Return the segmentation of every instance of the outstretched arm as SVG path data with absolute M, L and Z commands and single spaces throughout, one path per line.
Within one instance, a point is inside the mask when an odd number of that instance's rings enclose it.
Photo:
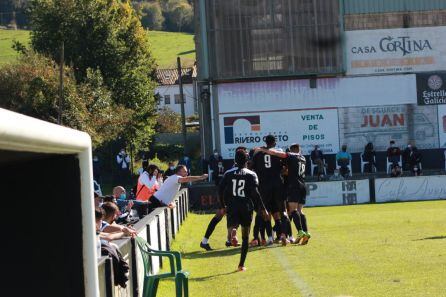
M 254 149 L 257 151 L 265 152 L 264 153 L 279 157 L 280 158 L 287 158 L 287 153 L 279 151 L 273 149 L 259 148 Z
M 186 183 L 198 181 L 205 180 L 208 178 L 208 174 L 204 174 L 200 176 L 192 176 L 182 177 L 178 179 L 178 182 L 181 183 Z

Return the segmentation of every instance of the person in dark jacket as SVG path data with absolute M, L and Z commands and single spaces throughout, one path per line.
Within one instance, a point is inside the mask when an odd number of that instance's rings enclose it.
M 318 145 L 315 145 L 310 157 L 312 161 L 313 164 L 317 165 L 316 170 L 316 174 L 319 180 L 321 180 L 324 174 L 324 156 L 322 151 L 320 150 Z
M 219 150 L 214 150 L 214 154 L 209 157 L 209 166 L 211 171 L 212 169 L 212 180 L 216 183 L 214 184 L 218 185 L 224 173 L 223 160 L 222 155 L 221 157 L 218 151 Z
M 364 149 L 363 156 L 363 161 L 369 163 L 365 165 L 365 171 L 366 171 L 370 173 L 373 171 L 373 167 L 377 166 L 376 165 L 375 162 L 376 152 L 375 154 L 373 143 L 369 142 L 365 147 Z

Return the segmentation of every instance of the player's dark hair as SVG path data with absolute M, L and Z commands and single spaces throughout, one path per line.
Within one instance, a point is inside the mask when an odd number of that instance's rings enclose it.
M 235 156 L 234 160 L 236 164 L 240 167 L 244 167 L 246 164 L 249 158 L 248 154 L 243 150 L 237 150 L 235 154 Z
M 273 146 L 275 144 L 276 140 L 276 138 L 272 135 L 267 135 L 265 138 L 265 143 L 269 146 Z
M 235 151 L 242 150 L 247 151 L 247 148 L 243 146 L 238 146 L 240 147 L 237 147 Z
M 290 150 L 293 151 L 300 152 L 300 145 L 298 144 L 293 144 L 290 146 Z

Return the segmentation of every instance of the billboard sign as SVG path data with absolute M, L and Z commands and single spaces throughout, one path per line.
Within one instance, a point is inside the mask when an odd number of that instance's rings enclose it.
M 339 181 L 307 183 L 307 197 L 306 206 L 319 206 L 342 205 L 351 205 L 365 203 L 370 203 L 370 192 L 368 179 L 364 180 L 353 180 Z
M 446 37 L 446 26 L 438 27 L 405 28 L 393 29 L 367 30 L 349 31 L 345 32 L 346 40 L 346 71 L 348 75 L 382 74 L 410 72 L 433 71 L 446 69 Z
M 337 153 L 339 149 L 338 118 L 337 109 L 319 109 L 313 110 L 308 110 L 281 111 L 261 112 L 254 114 L 228 114 L 220 115 L 221 153 L 224 158 L 233 158 L 235 149 L 239 146 L 244 146 L 250 148 L 258 147 L 264 145 L 264 138 L 270 134 L 275 136 L 279 147 L 287 147 L 294 143 L 298 143 L 301 145 L 303 154 L 308 154 L 316 144 L 326 153 L 330 154 Z
M 438 199 L 446 199 L 446 176 L 443 175 L 439 176 L 428 176 L 406 177 L 394 178 L 376 179 L 375 184 L 376 202 L 405 201 L 431 200 Z
M 349 152 L 363 152 L 365 146 L 368 142 L 372 142 L 376 151 L 383 151 L 387 150 L 390 140 L 395 140 L 398 146 L 405 146 L 410 140 L 414 140 L 417 147 L 421 149 L 431 149 L 439 147 L 438 136 L 438 130 L 437 106 L 418 106 L 413 104 L 411 105 L 392 105 L 376 107 L 361 107 L 343 108 L 339 109 L 340 140 L 341 144 L 348 144 Z
M 426 74 L 417 74 L 417 97 L 418 105 L 437 105 L 446 104 L 446 73 L 428 73 Z
M 218 84 L 218 110 L 219 114 L 266 112 L 274 111 L 348 107 L 377 106 L 392 104 L 416 104 L 416 75 L 411 73 L 406 75 L 395 75 L 360 77 L 317 78 L 315 88 L 311 88 L 309 79 L 263 81 L 227 83 Z

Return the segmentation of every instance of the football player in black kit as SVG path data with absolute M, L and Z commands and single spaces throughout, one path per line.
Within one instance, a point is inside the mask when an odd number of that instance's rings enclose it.
M 283 181 L 281 176 L 282 168 L 282 162 L 280 157 L 267 153 L 261 150 L 256 150 L 252 160 L 253 170 L 258 174 L 260 185 L 259 189 L 264 204 L 269 213 L 273 215 L 276 223 L 275 229 L 277 234 L 281 234 L 282 225 L 281 220 L 281 215 L 283 200 Z M 273 243 L 271 220 L 271 215 L 269 215 L 265 223 L 265 227 L 268 238 L 266 245 L 272 245 Z M 273 149 L 276 145 L 276 138 L 272 135 L 265 136 L 266 147 L 263 147 L 264 150 Z
M 226 210 L 228 222 L 228 230 L 231 234 L 232 238 L 234 238 L 237 226 L 241 226 L 242 235 L 241 256 L 237 271 L 245 271 L 246 269 L 244 265 L 248 251 L 249 243 L 249 236 L 253 214 L 253 210 L 263 213 L 265 219 L 268 215 L 262 202 L 258 189 L 259 182 L 256 173 L 246 168 L 249 157 L 245 150 L 237 150 L 235 154 L 235 160 L 236 166 L 225 173 L 219 187 L 219 197 L 223 197 L 224 206 Z
M 305 214 L 303 212 L 303 208 L 306 202 L 305 170 L 306 162 L 305 157 L 300 152 L 300 148 L 299 144 L 294 144 L 290 146 L 290 153 L 285 153 L 277 150 L 261 148 L 259 151 L 281 158 L 284 158 L 286 162 L 288 170 L 287 187 L 288 207 L 298 232 L 295 243 L 302 245 L 307 244 L 311 236 L 308 230 L 307 222 Z
M 200 243 L 200 247 L 206 250 L 207 251 L 211 251 L 212 249 L 208 242 L 209 239 L 215 229 L 215 228 L 225 215 L 226 213 L 226 209 L 222 206 L 224 205 L 222 196 L 218 197 L 220 203 L 220 207 L 217 211 L 215 215 L 211 220 L 209 223 L 204 236 L 201 242 Z M 225 244 L 227 248 L 231 246 L 231 245 L 235 246 L 239 246 L 238 241 L 237 243 L 235 239 L 231 242 L 230 234 L 228 234 L 228 237 Z M 242 150 L 246 152 L 248 148 L 240 146 L 235 149 L 235 151 Z

